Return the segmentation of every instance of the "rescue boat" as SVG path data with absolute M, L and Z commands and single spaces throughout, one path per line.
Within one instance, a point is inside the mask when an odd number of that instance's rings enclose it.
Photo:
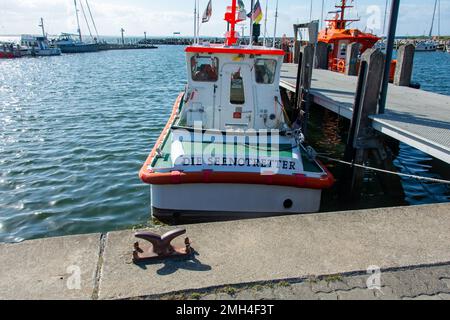
M 347 19 L 345 16 L 345 10 L 354 7 L 347 5 L 347 0 L 342 0 L 340 4 L 335 6 L 338 10 L 331 13 L 335 14 L 334 19 L 326 20 L 328 24 L 326 28 L 319 32 L 318 41 L 326 43 L 330 45 L 328 64 L 330 70 L 343 73 L 345 72 L 346 64 L 347 46 L 351 43 L 360 43 L 360 54 L 364 53 L 368 49 L 374 47 L 375 44 L 382 39 L 370 33 L 363 32 L 357 29 L 351 29 L 347 27 L 350 23 L 359 21 L 359 19 Z
M 239 35 L 235 30 L 241 16 L 237 10 L 236 0 L 232 0 L 232 6 L 228 7 L 225 18 L 230 27 L 224 44 L 197 43 L 185 49 L 188 74 L 188 81 L 185 91 L 179 95 L 174 104 L 170 118 L 140 172 L 141 181 L 151 185 L 151 199 L 154 216 L 162 220 L 173 217 L 188 218 L 248 217 L 317 212 L 320 208 L 322 190 L 331 187 L 334 182 L 333 176 L 314 156 L 314 150 L 305 146 L 302 132 L 292 123 L 281 101 L 279 83 L 284 54 L 282 50 L 260 46 L 238 44 Z

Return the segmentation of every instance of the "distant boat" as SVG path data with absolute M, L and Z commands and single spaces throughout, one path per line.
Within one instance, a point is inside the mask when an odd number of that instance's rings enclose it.
M 99 51 L 99 45 L 96 43 L 88 44 L 90 43 L 85 43 L 75 38 L 76 36 L 71 34 L 63 33 L 54 43 L 61 49 L 62 53 L 84 53 L 95 52 Z
M 62 53 L 82 53 L 95 52 L 99 51 L 99 46 L 97 42 L 97 38 L 93 38 L 96 43 L 87 43 L 83 42 L 83 39 L 80 26 L 78 11 L 77 0 L 74 0 L 74 4 L 75 8 L 77 24 L 78 28 L 78 34 L 76 35 L 71 34 L 67 33 L 63 33 L 54 43 L 61 49 Z M 82 2 L 80 2 L 82 10 L 87 22 L 87 18 L 83 7 Z M 88 6 L 90 12 L 89 4 L 86 2 Z M 92 22 L 93 21 L 92 14 L 91 15 Z M 96 30 L 96 28 L 94 21 L 94 26 Z
M 437 50 L 437 44 L 435 41 L 431 40 L 424 40 L 426 41 L 421 41 L 417 43 L 416 42 L 416 46 L 415 50 L 418 52 L 433 52 Z
M 447 44 L 446 50 L 449 54 L 450 52 L 450 44 Z
M 12 43 L 0 43 L 0 59 L 12 59 L 16 58 L 21 57 L 21 55 L 19 49 Z
M 28 35 L 21 35 L 21 49 L 22 55 L 41 56 L 56 56 L 61 55 L 62 52 L 61 49 L 52 46 L 47 38 L 48 37 L 41 36 L 37 37 Z

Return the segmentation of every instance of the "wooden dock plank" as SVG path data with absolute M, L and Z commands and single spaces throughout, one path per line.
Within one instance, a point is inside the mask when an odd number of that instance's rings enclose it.
M 442 95 L 415 89 L 390 85 L 386 113 L 382 115 L 376 115 L 372 116 L 374 128 L 380 132 L 420 150 L 450 164 L 450 96 Z M 324 107 L 348 119 L 352 118 L 354 98 L 357 84 L 357 77 L 344 75 L 326 70 L 315 69 L 313 72 L 311 92 L 315 103 Z M 294 93 L 296 86 L 297 64 L 285 64 L 282 69 L 280 86 Z

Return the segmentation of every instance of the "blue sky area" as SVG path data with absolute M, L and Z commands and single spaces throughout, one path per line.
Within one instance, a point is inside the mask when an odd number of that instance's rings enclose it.
M 194 0 L 89 0 L 99 31 L 100 35 L 119 35 L 122 27 L 126 30 L 126 36 L 142 36 L 145 30 L 149 36 L 166 36 L 178 32 L 186 36 L 193 35 L 193 16 Z M 38 22 L 42 16 L 45 20 L 47 32 L 51 34 L 58 34 L 62 32 L 76 32 L 76 24 L 73 0 L 0 0 L 0 34 L 8 34 L 39 33 Z M 431 25 L 434 0 L 402 0 L 397 35 L 419 35 L 428 34 Z M 371 31 L 379 35 L 383 33 L 384 11 L 386 0 L 354 0 L 355 8 L 349 13 L 351 17 L 359 16 L 362 20 L 354 25 L 362 30 Z M 310 14 L 310 0 L 279 0 L 279 35 L 284 34 L 292 35 L 292 24 L 309 20 Z M 231 0 L 213 0 L 213 16 L 210 22 L 201 26 L 201 34 L 205 36 L 223 36 L 226 27 L 223 18 L 226 6 L 230 4 Z M 450 35 L 450 0 L 441 0 L 440 29 L 442 35 Z M 268 21 L 268 34 L 273 35 L 275 0 L 269 0 Z M 321 13 L 322 0 L 313 0 L 312 19 L 320 19 Z M 332 11 L 336 0 L 325 0 L 325 12 Z M 81 17 L 83 34 L 88 32 L 82 16 Z M 208 0 L 201 0 L 201 12 L 205 8 Z M 260 0 L 264 11 L 266 0 Z M 244 0 L 245 4 L 250 7 L 250 0 Z M 437 34 L 437 20 L 434 33 Z

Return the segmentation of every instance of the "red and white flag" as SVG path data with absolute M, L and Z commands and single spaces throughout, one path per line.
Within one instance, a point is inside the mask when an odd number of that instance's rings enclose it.
M 202 23 L 210 22 L 209 21 L 212 15 L 212 0 L 209 0 L 209 2 L 205 11 L 202 18 Z

